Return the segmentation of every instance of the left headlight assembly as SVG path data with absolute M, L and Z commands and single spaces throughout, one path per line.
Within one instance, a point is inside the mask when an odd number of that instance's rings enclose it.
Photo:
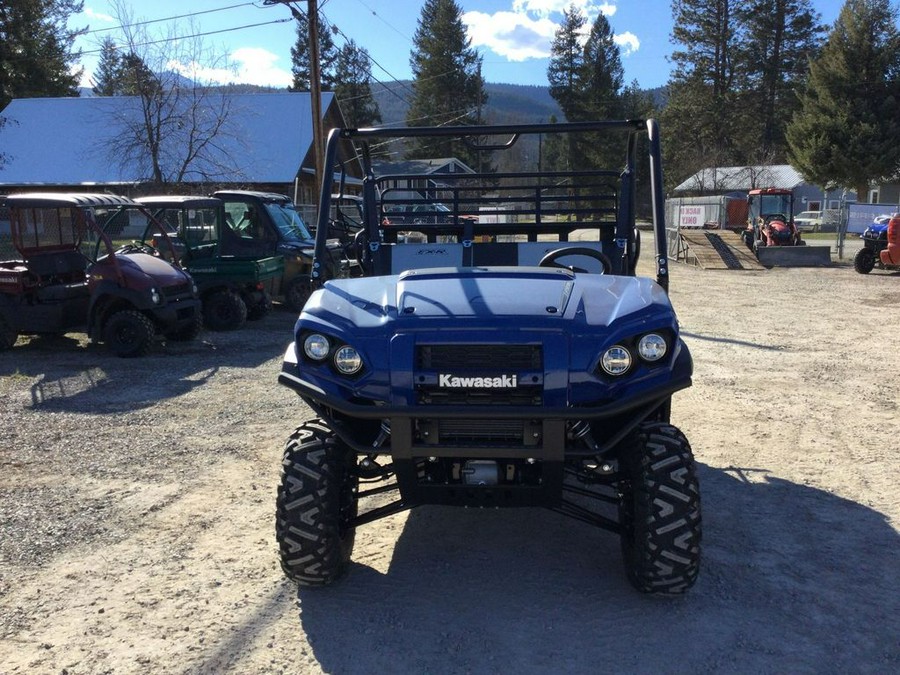
M 659 364 L 670 351 L 670 339 L 665 331 L 645 333 L 609 347 L 600 357 L 600 368 L 605 374 L 616 377 L 626 374 L 632 369 L 636 361 L 651 366 Z
M 664 357 L 668 350 L 667 342 L 664 337 L 656 333 L 649 333 L 642 336 L 638 342 L 638 353 L 643 360 L 651 363 L 658 361 Z

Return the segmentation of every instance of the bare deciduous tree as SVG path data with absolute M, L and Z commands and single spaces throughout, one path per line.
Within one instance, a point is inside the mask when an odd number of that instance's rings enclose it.
M 110 155 L 131 174 L 152 183 L 239 181 L 243 175 L 240 164 L 231 155 L 240 142 L 232 121 L 235 113 L 233 97 L 216 84 L 232 73 L 227 57 L 208 48 L 196 34 L 200 31 L 189 21 L 182 30 L 172 26 L 165 35 L 152 35 L 136 21 L 123 1 L 117 0 L 113 6 L 123 34 L 117 42 L 122 52 L 119 90 L 128 97 L 115 109 L 114 135 L 109 144 Z

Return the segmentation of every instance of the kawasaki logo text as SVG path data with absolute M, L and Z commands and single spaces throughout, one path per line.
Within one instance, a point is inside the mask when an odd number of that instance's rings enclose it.
M 446 388 L 513 388 L 517 387 L 517 375 L 505 375 L 494 377 L 457 377 L 450 374 L 439 374 L 439 387 Z

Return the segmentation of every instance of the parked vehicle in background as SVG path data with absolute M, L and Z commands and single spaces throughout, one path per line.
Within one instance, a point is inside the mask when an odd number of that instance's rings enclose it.
M 381 197 L 381 221 L 386 241 L 398 241 L 402 243 L 417 243 L 428 241 L 432 243 L 446 239 L 448 232 L 441 232 L 447 228 L 457 230 L 461 226 L 472 226 L 479 220 L 474 214 L 451 210 L 446 204 L 428 201 L 414 192 L 411 198 L 408 191 L 394 192 L 388 188 Z M 427 233 L 411 229 L 418 225 L 428 225 Z
M 793 219 L 795 225 L 800 232 L 818 232 L 822 224 L 822 211 L 803 211 L 795 216 Z
M 748 197 L 749 209 L 747 226 L 742 236 L 749 249 L 758 254 L 760 248 L 772 246 L 791 246 L 802 245 L 802 239 L 791 217 L 793 205 L 793 191 L 784 189 L 768 188 L 750 190 Z
M 224 204 L 220 199 L 212 197 L 182 196 L 167 195 L 142 197 L 135 200 L 147 206 L 157 220 L 173 229 L 179 261 L 192 276 L 198 287 L 203 306 L 203 321 L 207 329 L 217 331 L 238 329 L 248 320 L 259 320 L 271 310 L 271 297 L 280 285 L 284 264 L 282 256 L 223 255 L 220 249 L 221 236 L 224 226 Z
M 314 237 L 289 197 L 275 193 L 237 190 L 221 190 L 211 195 L 223 200 L 225 217 L 220 244 L 220 254 L 247 257 L 282 256 L 284 261 L 283 274 L 273 294 L 298 313 L 311 293 L 311 279 Z M 347 277 L 350 273 L 350 263 L 346 260 L 340 242 L 336 240 L 329 244 L 328 255 L 323 272 L 330 278 Z
M 85 331 L 92 341 L 101 342 L 115 355 L 126 357 L 145 355 L 158 335 L 175 340 L 191 340 L 200 332 L 200 300 L 192 277 L 175 263 L 164 260 L 156 249 L 138 242 L 128 243 L 129 234 L 147 232 L 149 227 L 169 248 L 173 246 L 164 227 L 154 227 L 155 222 L 142 205 L 128 198 L 104 194 L 29 193 L 9 195 L 5 201 L 9 210 L 12 241 L 22 259 L 0 262 L 0 349 L 12 348 L 19 335 Z
M 754 253 L 761 264 L 768 267 L 777 266 L 813 266 L 830 264 L 830 246 L 807 246 L 792 217 L 794 201 L 793 190 L 778 188 L 751 189 L 748 194 L 748 218 L 746 227 L 742 233 L 742 238 L 749 249 Z
M 856 254 L 854 258 L 854 269 L 861 274 L 869 274 L 876 266 L 883 267 L 879 254 L 887 247 L 887 236 L 888 224 L 891 219 L 891 215 L 882 215 L 874 218 L 872 224 L 868 226 L 860 236 L 864 245 Z
M 886 234 L 886 245 L 879 253 L 879 260 L 880 264 L 883 269 L 900 270 L 900 214 L 894 214 L 887 223 Z

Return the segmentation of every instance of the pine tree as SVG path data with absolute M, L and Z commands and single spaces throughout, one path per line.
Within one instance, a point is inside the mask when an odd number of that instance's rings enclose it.
M 734 135 L 739 138 L 742 155 L 750 161 L 754 155 L 769 156 L 782 163 L 786 156 L 785 129 L 794 113 L 800 106 L 796 93 L 807 80 L 809 59 L 815 56 L 825 30 L 820 21 L 820 15 L 812 9 L 810 0 L 749 0 L 739 10 L 738 15 L 745 37 L 739 44 L 737 55 L 738 86 L 741 93 L 739 107 L 743 114 L 740 128 Z
M 349 126 L 355 128 L 366 127 L 382 121 L 381 114 L 370 88 L 371 75 L 369 52 L 351 40 L 339 50 L 335 71 L 335 84 L 334 91 L 344 117 Z
M 304 13 L 297 17 L 297 40 L 291 49 L 293 81 L 288 90 L 296 92 L 307 92 L 311 91 L 310 76 L 309 33 L 308 17 Z M 331 31 L 320 16 L 318 20 L 318 39 L 320 86 L 322 91 L 333 91 L 335 84 L 335 70 L 338 57 L 338 50 L 333 40 Z
M 121 85 L 120 78 L 122 74 L 122 57 L 113 39 L 108 36 L 102 40 L 99 60 L 91 81 L 93 93 L 99 96 L 111 96 L 117 94 Z
M 418 22 L 410 62 L 414 78 L 413 85 L 414 97 L 407 114 L 407 123 L 412 126 L 447 125 L 464 125 L 480 122 L 480 110 L 486 99 L 481 72 L 481 58 L 471 45 L 462 20 L 462 10 L 455 0 L 425 0 Z M 426 153 L 430 156 L 457 157 L 473 166 L 477 159 L 475 151 L 456 139 L 428 139 L 427 149 L 413 142 L 407 154 L 413 157 Z
M 579 96 L 583 99 L 582 114 L 591 119 L 613 119 L 621 116 L 621 95 L 624 79 L 624 74 L 619 47 L 614 42 L 612 29 L 605 15 L 599 14 L 593 24 L 583 50 L 582 65 L 578 80 Z
M 74 40 L 86 30 L 70 30 L 67 26 L 68 17 L 81 11 L 83 3 L 72 0 L 15 0 L 15 2 L 0 2 L 0 109 L 6 106 L 12 98 L 54 96 L 77 96 L 81 70 L 73 72 L 72 67 L 80 58 L 80 51 L 74 51 Z
M 900 103 L 900 35 L 897 28 L 898 12 L 888 0 L 847 0 L 819 57 L 811 62 L 808 86 L 801 98 L 801 107 L 786 131 L 790 161 L 808 181 L 818 184 L 856 187 L 859 200 L 866 198 L 869 180 L 894 175 L 898 169 L 896 150 L 900 142 L 900 117 L 896 114 Z
M 582 102 L 578 94 L 579 82 L 584 66 L 584 52 L 578 35 L 586 23 L 586 17 L 573 5 L 564 10 L 562 23 L 555 33 L 551 48 L 551 56 L 547 74 L 550 87 L 550 95 L 558 104 L 568 122 L 583 119 Z
M 587 21 L 579 9 L 573 5 L 564 11 L 562 24 L 554 36 L 548 73 L 550 92 L 569 122 L 610 119 L 621 117 L 621 93 L 624 77 L 619 48 L 614 42 L 612 29 L 605 15 L 598 14 L 583 45 L 580 36 Z M 610 165 L 619 159 L 620 153 L 617 147 L 615 160 L 605 135 L 587 134 L 568 141 L 566 165 L 571 169 L 583 169 L 592 166 Z
M 162 87 L 158 77 L 147 65 L 141 56 L 133 52 L 121 56 L 119 67 L 115 76 L 117 82 L 116 93 L 126 95 L 152 97 Z
M 733 9 L 738 0 L 673 0 L 673 41 L 682 47 L 673 51 L 671 57 L 674 67 L 670 87 L 666 118 L 674 122 L 667 130 L 676 143 L 685 144 L 690 148 L 678 148 L 678 152 L 692 152 L 718 162 L 734 160 L 736 154 L 732 132 L 735 127 L 734 120 L 740 116 L 735 89 L 735 48 L 740 38 Z

